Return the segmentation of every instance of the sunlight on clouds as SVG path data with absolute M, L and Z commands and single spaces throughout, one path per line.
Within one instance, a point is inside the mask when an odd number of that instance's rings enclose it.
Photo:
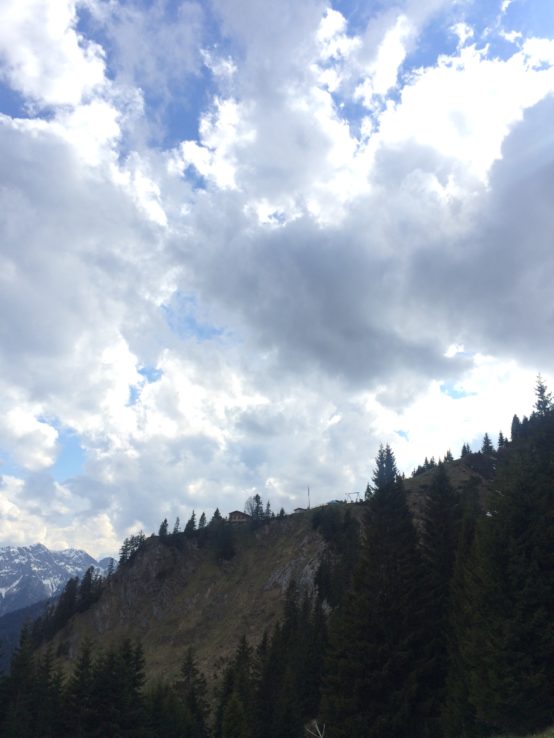
M 82 105 L 70 111 L 60 111 L 51 125 L 52 129 L 72 145 L 78 157 L 86 164 L 92 167 L 97 166 L 104 162 L 111 162 L 114 157 L 114 150 L 120 135 L 120 112 L 108 102 L 101 100 L 95 100 L 87 105 Z
M 160 513 L 189 515 L 193 506 L 242 507 L 246 490 L 270 496 L 275 508 L 303 498 L 310 483 L 315 504 L 365 486 L 379 441 L 392 443 L 401 467 L 408 473 L 428 455 L 459 454 L 462 442 L 479 443 L 483 433 L 508 432 L 512 412 L 530 412 L 535 373 L 515 361 L 533 362 L 546 355 L 548 295 L 551 172 L 545 156 L 538 167 L 521 141 L 549 142 L 551 108 L 530 109 L 554 90 L 554 41 L 524 37 L 520 31 L 468 26 L 460 5 L 437 0 L 377 8 L 363 27 L 322 1 L 216 0 L 208 29 L 202 4 L 144 6 L 86 0 L 95 21 L 78 23 L 74 0 L 6 0 L 0 12 L 0 57 L 3 79 L 23 96 L 30 119 L 1 116 L 0 143 L 7 166 L 2 173 L 0 304 L 10 319 L 0 326 L 7 357 L 3 362 L 0 444 L 9 459 L 32 470 L 27 479 L 2 478 L 0 535 L 14 543 L 34 540 L 114 552 L 122 535 L 159 523 Z M 193 297 L 200 313 L 222 328 L 207 340 L 166 326 L 160 309 L 177 290 Z M 87 455 L 82 472 L 62 487 L 47 476 L 61 441 L 55 428 L 70 429 Z M 505 195 L 531 160 L 528 204 L 521 192 Z M 521 231 L 511 242 L 516 199 L 522 208 Z M 511 319 L 493 313 L 509 291 Z M 138 367 L 155 367 L 157 381 L 148 381 Z M 541 285 L 545 298 L 530 295 L 529 285 Z M 504 57 L 494 57 L 495 41 L 501 38 Z
M 530 413 L 534 400 L 533 391 L 536 373 L 520 366 L 514 361 L 505 361 L 494 357 L 477 354 L 473 360 L 473 368 L 462 376 L 454 385 L 460 394 L 458 400 L 441 391 L 441 380 L 433 381 L 425 392 L 421 393 L 414 402 L 400 412 L 379 406 L 378 394 L 367 397 L 366 403 L 375 413 L 375 432 L 386 442 L 391 443 L 401 469 L 407 474 L 426 458 L 434 455 L 436 459 L 442 458 L 448 449 L 457 457 L 463 444 L 469 442 L 475 452 L 479 450 L 483 435 L 487 432 L 495 444 L 499 430 L 509 438 L 512 416 L 517 413 L 521 416 Z M 409 438 L 399 438 L 395 430 L 401 426 Z M 452 345 L 451 350 L 460 348 Z
M 394 26 L 387 31 L 378 48 L 376 59 L 370 64 L 367 78 L 355 89 L 354 98 L 362 101 L 367 108 L 372 108 L 374 96 L 385 96 L 397 83 L 399 69 L 407 56 L 407 42 L 414 36 L 414 28 L 407 16 L 399 14 Z
M 222 78 L 230 78 L 237 73 L 237 67 L 234 61 L 230 56 L 226 57 L 218 56 L 213 50 L 203 49 L 200 52 L 204 63 L 214 76 Z
M 0 22 L 0 57 L 4 62 L 3 75 L 14 88 L 38 102 L 47 105 L 78 105 L 88 95 L 105 83 L 103 50 L 96 44 L 81 37 L 76 31 L 76 4 L 74 0 L 3 0 Z
M 201 175 L 214 181 L 217 186 L 223 189 L 233 189 L 237 188 L 236 177 L 237 164 L 235 156 L 235 148 L 253 141 L 255 137 L 254 131 L 243 126 L 243 111 L 241 105 L 234 100 L 216 98 L 212 111 L 202 116 L 200 123 L 200 143 L 193 141 L 184 141 L 179 148 L 183 167 L 194 166 Z
M 464 47 L 456 57 L 441 57 L 436 67 L 423 69 L 414 74 L 413 81 L 402 89 L 400 104 L 389 107 L 382 115 L 380 121 L 380 139 L 383 145 L 390 146 L 403 140 L 411 139 L 424 146 L 430 146 L 445 156 L 458 158 L 480 179 L 485 180 L 493 162 L 501 157 L 501 146 L 511 126 L 522 117 L 524 109 L 534 105 L 554 89 L 554 68 L 538 69 L 536 53 L 542 57 L 552 49 L 549 44 L 517 53 L 505 61 L 487 58 L 485 51 L 473 45 Z
M 37 419 L 38 409 L 26 407 L 20 400 L 19 405 L 13 407 L 5 412 L 0 420 L 0 437 L 5 445 L 9 448 L 14 461 L 29 470 L 38 470 L 51 466 L 54 462 L 56 454 L 56 443 L 58 436 L 57 430 L 47 423 Z
M 355 49 L 361 45 L 360 39 L 356 37 L 347 36 L 347 23 L 345 17 L 338 11 L 331 8 L 328 8 L 320 23 L 316 37 L 320 45 L 320 53 L 323 60 L 337 59 L 341 57 L 347 57 Z
M 54 551 L 70 547 L 81 548 L 94 553 L 115 553 L 119 544 L 119 538 L 116 534 L 107 513 L 86 515 L 82 501 L 74 497 L 68 489 L 58 483 L 54 483 L 47 503 L 42 503 L 42 514 L 34 504 L 29 505 L 24 481 L 9 475 L 0 476 L 0 541 L 14 545 L 28 545 L 39 541 Z

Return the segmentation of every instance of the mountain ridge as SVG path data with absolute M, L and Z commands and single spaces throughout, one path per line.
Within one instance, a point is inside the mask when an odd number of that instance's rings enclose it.
M 103 573 L 104 569 L 99 562 L 84 550 L 72 548 L 57 550 L 50 550 L 42 542 L 23 546 L 0 546 L 0 617 L 50 598 L 58 594 L 69 579 L 73 577 L 81 577 L 87 569 L 91 566 Z

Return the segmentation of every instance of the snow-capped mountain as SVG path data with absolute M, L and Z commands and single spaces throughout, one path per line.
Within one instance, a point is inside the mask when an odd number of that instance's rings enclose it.
M 60 551 L 51 551 L 44 545 L 38 543 L 30 546 L 18 547 L 10 546 L 0 547 L 0 616 L 46 599 L 58 593 L 69 579 L 76 576 L 81 577 L 91 565 L 103 572 L 104 567 L 83 550 L 67 549 Z M 108 565 L 110 560 L 102 560 L 102 564 Z

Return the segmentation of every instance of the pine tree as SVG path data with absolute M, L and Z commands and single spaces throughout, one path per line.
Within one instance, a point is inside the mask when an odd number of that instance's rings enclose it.
M 212 517 L 209 524 L 210 526 L 215 525 L 217 525 L 223 521 L 223 519 L 219 510 L 219 508 L 216 508 Z
M 196 520 L 195 511 L 193 510 L 192 514 L 185 526 L 184 532 L 187 536 L 191 536 L 194 532 L 196 529 Z
M 389 443 L 385 447 L 381 444 L 378 451 L 375 468 L 372 476 L 373 486 L 373 492 L 386 488 L 396 482 L 398 475 L 395 459 Z
M 30 626 L 24 625 L 21 631 L 18 648 L 14 652 L 11 659 L 10 674 L 4 685 L 3 701 L 7 708 L 5 712 L 1 726 L 0 735 L 4 738 L 29 738 L 33 735 L 35 706 L 33 698 L 36 688 L 36 671 L 33 656 L 33 647 Z
M 552 687 L 554 680 L 554 549 L 552 542 L 552 511 L 554 507 L 554 413 L 529 419 L 526 433 L 518 439 L 499 471 L 495 487 L 488 499 L 488 513 L 480 522 L 477 530 L 470 595 L 473 603 L 471 627 L 463 650 L 467 668 L 471 669 L 469 696 L 479 720 L 497 731 L 521 734 L 541 730 L 551 723 L 554 706 Z
M 323 691 L 322 718 L 333 738 L 352 738 L 352 736 L 410 738 L 424 734 L 428 727 L 423 716 L 418 711 L 418 704 L 424 705 L 426 695 L 420 693 L 419 679 L 426 656 L 424 650 L 426 635 L 423 628 L 423 573 L 413 524 L 392 452 L 380 447 L 374 476 L 374 493 L 369 502 L 365 518 L 361 561 L 354 578 L 352 589 L 340 611 L 332 621 L 330 636 L 331 645 Z
M 204 512 L 203 511 L 199 519 L 198 528 L 199 530 L 203 530 L 206 526 L 206 516 Z
M 446 691 L 441 720 L 445 738 L 474 738 L 489 735 L 484 726 L 478 724 L 475 709 L 469 700 L 469 686 L 471 675 L 471 669 L 464 658 L 464 650 L 471 627 L 473 606 L 470 593 L 470 579 L 474 574 L 472 562 L 472 551 L 477 521 L 481 512 L 476 484 L 463 491 L 461 500 L 463 504 L 461 524 L 450 590 L 449 622 L 447 633 L 449 664 L 446 683 Z
M 198 669 L 191 648 L 189 648 L 181 666 L 179 678 L 175 685 L 177 693 L 184 706 L 188 719 L 189 724 L 187 734 L 188 738 L 206 738 L 208 734 L 207 723 L 208 718 L 207 687 L 206 680 Z
M 461 450 L 461 457 L 463 457 L 470 454 L 471 452 L 471 450 L 469 444 L 465 443 L 464 443 Z
M 180 531 L 180 520 L 179 516 L 177 516 L 175 522 L 173 530 L 173 535 L 177 535 Z
M 512 420 L 511 427 L 511 438 L 512 442 L 519 438 L 521 434 L 521 423 L 519 417 L 516 415 L 514 415 Z
M 419 680 L 425 682 L 427 695 L 425 709 L 432 736 L 441 734 L 441 715 L 445 700 L 446 682 L 448 667 L 448 647 L 447 638 L 450 602 L 450 590 L 456 550 L 460 516 L 458 495 L 454 492 L 443 463 L 439 463 L 432 479 L 429 491 L 424 504 L 421 523 L 421 548 L 425 570 L 426 625 L 429 631 L 429 638 L 427 642 L 427 665 Z
M 233 659 L 224 673 L 218 697 L 215 713 L 215 738 L 252 738 L 254 721 L 254 706 L 253 702 L 254 688 L 252 677 L 252 651 L 244 636 L 240 641 Z
M 168 535 L 168 521 L 165 517 L 160 525 L 158 534 L 160 537 L 164 537 Z
M 89 729 L 93 725 L 94 717 L 92 712 L 91 697 L 93 678 L 92 643 L 86 639 L 81 644 L 80 651 L 66 689 L 65 701 L 66 705 L 64 719 L 67 734 L 76 738 L 83 738 L 88 735 Z
M 481 453 L 489 455 L 494 453 L 494 448 L 487 433 L 485 433 L 481 449 Z
M 497 447 L 500 451 L 500 449 L 505 447 L 506 443 L 503 433 L 500 431 L 498 436 L 498 440 Z
M 535 391 L 536 399 L 534 408 L 536 414 L 540 417 L 545 417 L 552 409 L 553 405 L 552 398 L 552 394 L 548 391 L 540 373 L 537 376 Z

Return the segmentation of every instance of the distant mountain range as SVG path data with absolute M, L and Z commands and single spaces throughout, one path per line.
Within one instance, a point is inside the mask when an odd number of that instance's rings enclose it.
M 61 591 L 68 580 L 73 577 L 81 577 L 88 568 L 92 566 L 104 575 L 112 559 L 108 558 L 97 561 L 85 551 L 76 549 L 67 549 L 59 551 L 52 551 L 42 544 L 38 543 L 30 546 L 16 547 L 12 546 L 0 547 L 0 617 L 7 614 L 53 597 Z

